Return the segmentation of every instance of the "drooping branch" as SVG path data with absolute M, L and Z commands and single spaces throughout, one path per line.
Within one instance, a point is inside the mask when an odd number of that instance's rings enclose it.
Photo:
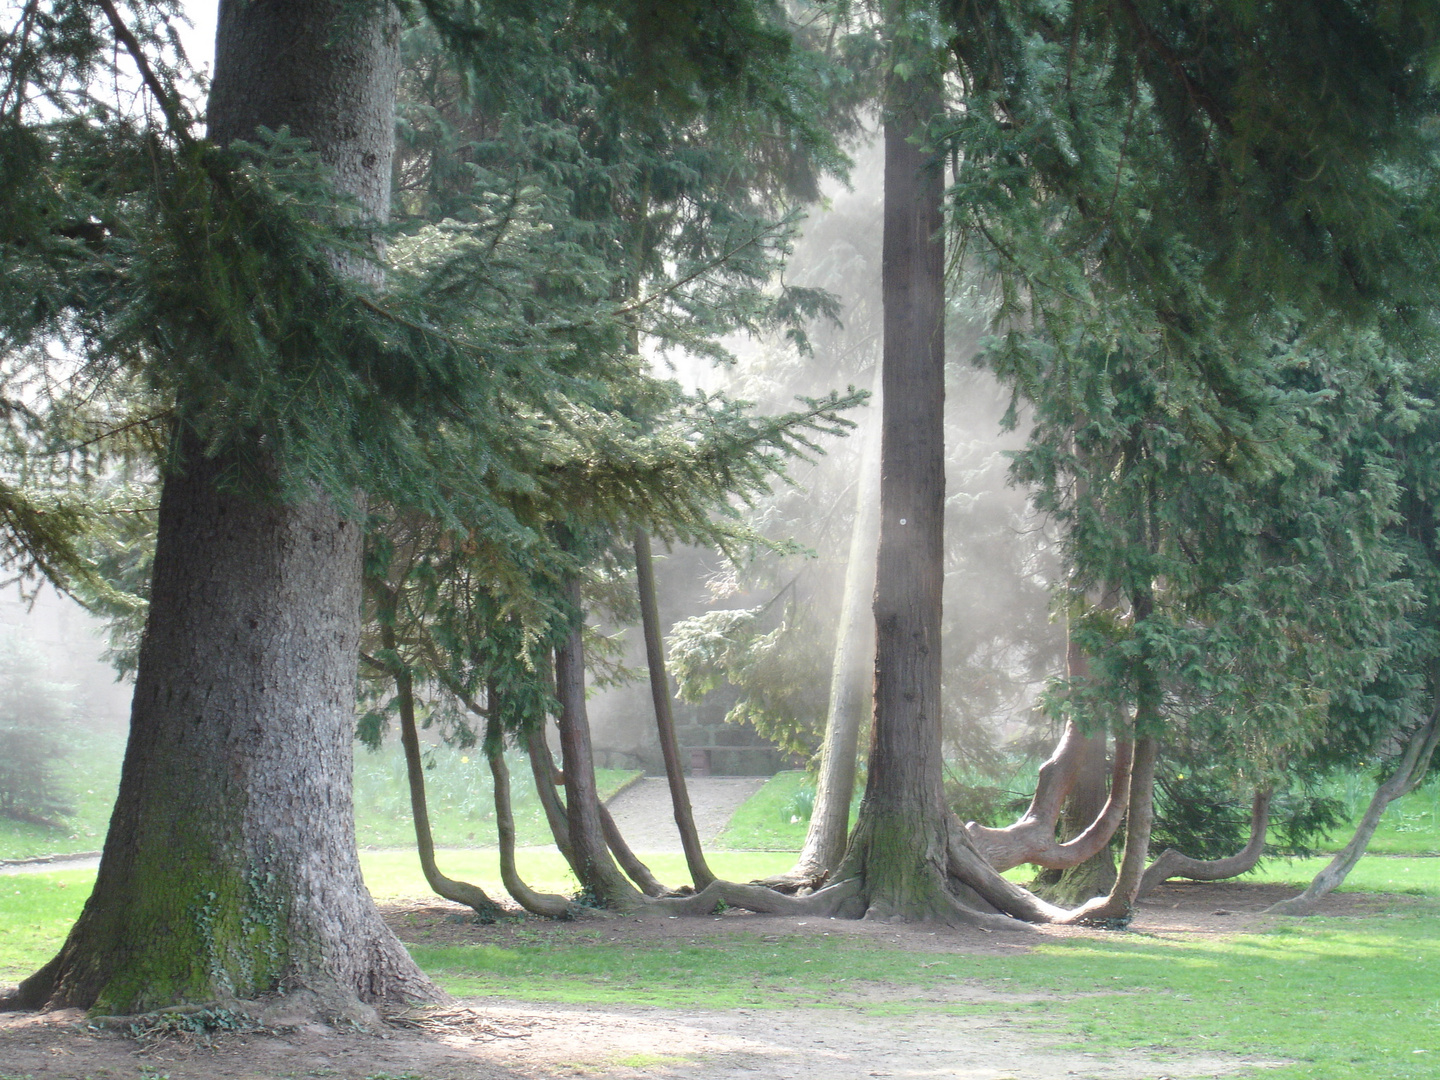
M 1175 848 L 1168 848 L 1145 870 L 1136 898 L 1144 896 L 1164 881 L 1177 877 L 1200 881 L 1217 881 L 1234 877 L 1253 869 L 1264 852 L 1273 791 L 1268 787 L 1257 790 L 1252 801 L 1250 836 L 1245 848 L 1233 856 L 1212 860 L 1198 860 L 1189 858 Z

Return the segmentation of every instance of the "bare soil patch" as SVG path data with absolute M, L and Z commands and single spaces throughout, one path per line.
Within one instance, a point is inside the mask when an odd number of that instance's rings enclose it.
M 992 1014 L 973 1016 L 941 1011 L 885 1017 L 865 1006 L 894 995 L 881 984 L 870 994 L 836 1000 L 835 1007 L 706 1011 L 641 1007 L 540 1005 L 497 999 L 468 1000 L 439 1010 L 407 1013 L 380 1032 L 337 1031 L 316 1025 L 274 1032 L 140 1041 L 87 1027 L 79 1013 L 0 1014 L 0 1078 L 28 1077 L 34 1080 L 159 1080 L 279 1080 L 283 1078 L 470 1080 L 536 1080 L 555 1077 L 664 1078 L 671 1080 L 867 1080 L 871 1077 L 950 1077 L 974 1080 L 1147 1080 L 1218 1077 L 1265 1062 L 1224 1056 L 1159 1055 L 1143 1050 L 1090 1054 L 1048 1048 L 1034 1030 Z M 918 952 L 1013 953 L 1058 937 L 1103 936 L 1106 930 L 1043 927 L 1033 932 L 1008 934 L 850 921 L 727 914 L 703 919 L 597 917 L 567 924 L 528 919 L 477 925 L 459 906 L 419 900 L 389 907 L 386 915 L 404 941 L 429 944 L 488 943 L 517 949 L 598 939 L 631 944 L 821 935 Z M 1162 887 L 1140 907 L 1130 931 L 1168 939 L 1253 932 L 1274 923 L 1260 912 L 1290 890 L 1269 885 L 1176 883 Z M 1321 914 L 1359 917 L 1416 903 L 1412 897 L 1341 894 L 1329 897 Z M 951 1005 L 977 1000 L 973 986 L 926 988 L 923 999 Z

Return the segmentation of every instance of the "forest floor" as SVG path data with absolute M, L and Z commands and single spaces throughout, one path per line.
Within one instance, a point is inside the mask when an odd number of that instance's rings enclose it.
M 1197 962 L 1192 945 L 1266 939 L 1282 921 L 1261 912 L 1294 888 L 1256 883 L 1172 884 L 1155 891 L 1125 934 L 1072 927 L 1011 934 L 840 920 L 758 916 L 734 912 L 706 918 L 605 917 L 562 923 L 516 918 L 481 926 L 455 905 L 421 901 L 386 904 L 386 917 L 428 970 L 456 994 L 456 1003 L 367 1033 L 306 1026 L 275 1032 L 137 1039 L 87 1028 L 78 1014 L 0 1015 L 0 1080 L 268 1080 L 332 1076 L 350 1080 L 537 1080 L 558 1077 L 602 1077 L 608 1080 L 867 1080 L 871 1077 L 947 1077 L 971 1080 L 1179 1080 L 1287 1070 L 1282 1056 L 1230 1051 L 1223 1038 L 1204 1049 L 1182 1039 L 1087 1039 L 1047 1014 L 1094 999 L 1096 1020 L 1114 994 L 1173 993 L 1180 1011 L 1191 998 L 1119 962 L 1095 971 L 1093 992 L 1048 988 L 1030 978 L 1013 992 L 995 977 L 1045 946 L 1136 942 L 1146 950 L 1162 947 L 1172 968 Z M 1401 915 L 1426 901 L 1404 896 L 1343 892 L 1327 898 L 1322 914 L 1362 926 L 1370 915 Z M 688 964 L 722 963 L 743 950 L 738 998 L 720 975 L 691 995 L 673 973 Z M 754 959 L 785 954 L 798 966 L 848 956 L 849 965 L 813 980 L 763 976 Z M 563 968 L 506 969 L 514 957 L 569 957 L 572 975 L 554 974 Z M 491 964 L 483 996 L 447 963 Z M 1281 972 L 1262 967 L 1224 973 L 1250 980 Z M 594 993 L 567 998 L 567 977 Z M 1123 990 L 1104 980 L 1126 978 Z

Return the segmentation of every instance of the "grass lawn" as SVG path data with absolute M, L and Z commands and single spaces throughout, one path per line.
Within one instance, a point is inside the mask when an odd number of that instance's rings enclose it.
M 1091 1050 L 1142 1048 L 1153 1055 L 1234 1052 L 1288 1064 L 1242 1075 L 1283 1080 L 1429 1080 L 1440 1068 L 1440 860 L 1375 858 L 1362 861 L 1346 888 L 1400 887 L 1429 899 L 1398 914 L 1286 921 L 1267 933 L 1160 940 L 1139 933 L 1046 942 L 1028 953 L 1004 956 L 905 951 L 870 940 L 825 937 L 821 920 L 813 937 L 731 937 L 616 944 L 602 924 L 581 924 L 563 935 L 517 931 L 521 946 L 415 946 L 415 958 L 452 994 L 588 1004 L 626 1003 L 714 1009 L 811 1008 L 843 1004 L 901 1016 L 946 1013 L 1008 1017 L 1028 1038 Z M 93 883 L 93 872 L 75 871 L 0 878 L 0 984 L 26 975 L 52 955 Z M 417 867 L 409 853 L 368 852 L 361 855 L 369 885 L 382 898 L 426 895 Z M 722 875 L 746 878 L 785 868 L 790 854 L 716 853 L 711 863 Z M 563 889 L 568 877 L 554 852 L 525 850 L 520 865 L 538 886 Z M 484 852 L 445 852 L 441 864 L 498 890 Z M 1275 862 L 1256 877 L 1301 883 L 1320 861 Z M 680 856 L 649 856 L 652 868 L 669 881 L 683 878 Z M 937 988 L 967 986 L 965 997 L 948 1000 Z

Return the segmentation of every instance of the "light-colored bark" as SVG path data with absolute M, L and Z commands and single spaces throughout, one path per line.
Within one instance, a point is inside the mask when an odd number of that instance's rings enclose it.
M 997 829 L 970 822 L 964 825 L 976 850 L 999 872 L 1028 862 L 1047 869 L 1066 869 L 1080 865 L 1103 850 L 1123 820 L 1127 801 L 1133 743 L 1118 739 L 1108 798 L 1097 816 L 1078 835 L 1062 843 L 1057 840 L 1056 831 L 1062 809 L 1073 788 L 1090 747 L 1088 740 L 1073 723 L 1068 723 L 1053 756 L 1041 766 L 1034 795 L 1026 813 L 1013 825 Z
M 1440 738 L 1440 707 L 1411 736 L 1401 760 L 1389 778 L 1378 786 L 1351 840 L 1315 877 L 1305 891 L 1294 897 L 1279 902 L 1266 909 L 1268 913 L 1301 916 L 1313 914 L 1322 899 L 1341 884 L 1363 855 L 1389 803 L 1410 791 L 1423 780 Z
M 1217 881 L 1234 877 L 1253 869 L 1264 852 L 1272 797 L 1272 790 L 1265 788 L 1256 791 L 1252 803 L 1250 833 L 1246 846 L 1234 856 L 1212 860 L 1198 860 L 1187 857 L 1177 849 L 1168 848 L 1148 867 L 1142 878 L 1137 898 L 1142 897 L 1164 881 L 1178 877 L 1199 881 Z
M 874 656 L 875 636 L 872 608 L 880 516 L 880 421 L 873 416 L 864 440 L 837 639 L 833 656 L 826 723 L 816 782 L 816 797 L 804 844 L 795 865 L 782 880 L 814 886 L 828 879 L 844 857 L 855 785 L 860 732 L 871 701 L 873 675 L 869 661 Z M 878 413 L 882 407 L 878 378 L 870 408 Z
M 1153 735 L 1136 739 L 1130 779 L 1124 847 L 1115 883 L 1108 895 L 1091 900 L 1070 912 L 1061 921 L 1068 923 L 1105 923 L 1130 919 L 1148 857 L 1149 842 L 1154 818 L 1153 796 L 1154 778 L 1158 754 L 1158 741 Z

